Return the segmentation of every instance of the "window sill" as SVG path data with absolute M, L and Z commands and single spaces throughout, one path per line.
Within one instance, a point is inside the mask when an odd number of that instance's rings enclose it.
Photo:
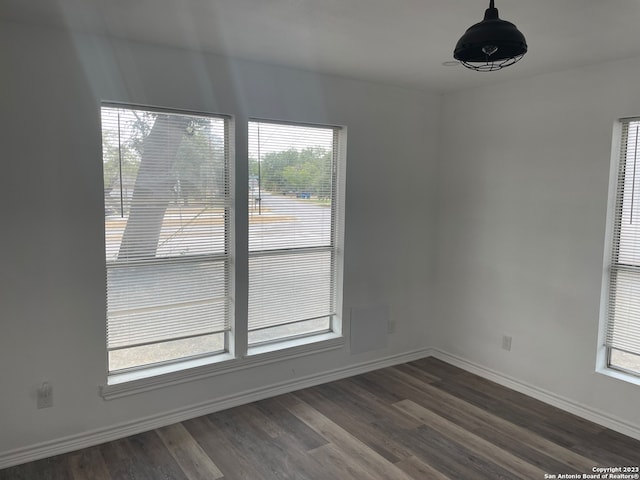
M 314 335 L 275 342 L 262 345 L 253 346 L 248 347 L 248 357 L 252 357 L 256 355 L 263 355 L 270 354 L 274 352 L 281 352 L 285 356 L 290 356 L 287 354 L 293 350 L 291 349 L 302 350 L 309 346 L 337 339 L 342 339 L 341 335 L 331 332 Z
M 344 337 L 334 333 L 327 333 L 319 335 L 258 346 L 249 348 L 248 355 L 243 358 L 234 358 L 230 353 L 218 354 L 208 357 L 200 358 L 167 365 L 147 368 L 139 371 L 110 375 L 107 384 L 99 387 L 99 394 L 105 400 L 109 400 L 179 384 L 246 369 L 279 361 L 343 348 L 345 344 Z
M 640 386 L 640 376 L 638 376 L 618 370 L 607 367 L 603 367 L 596 370 L 597 373 L 605 375 L 613 378 L 619 380 L 636 385 Z

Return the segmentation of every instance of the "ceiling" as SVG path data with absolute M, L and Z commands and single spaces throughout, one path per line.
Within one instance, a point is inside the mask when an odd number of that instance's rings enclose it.
M 520 63 L 499 72 L 485 73 L 469 71 L 460 65 L 444 66 L 442 62 L 451 61 L 453 47 L 466 28 L 482 19 L 489 1 L 481 0 L 0 0 L 0 18 L 7 21 L 59 27 L 162 45 L 214 53 L 245 59 L 402 86 L 444 92 L 610 60 L 640 56 L 640 0 L 495 0 L 502 19 L 514 22 L 527 38 L 529 52 Z

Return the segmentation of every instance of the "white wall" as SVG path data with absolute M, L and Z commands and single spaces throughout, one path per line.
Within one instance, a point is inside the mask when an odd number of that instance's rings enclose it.
M 0 142 L 2 154 L 0 208 L 2 223 L 0 246 L 0 453 L 127 422 L 296 378 L 423 348 L 429 344 L 431 297 L 434 287 L 435 164 L 440 98 L 436 95 L 171 49 L 13 25 L 0 26 L 0 57 L 3 63 L 0 96 Z M 232 114 L 242 121 L 248 116 L 348 126 L 348 146 L 344 312 L 352 306 L 388 304 L 397 327 L 386 349 L 355 356 L 345 349 L 273 364 L 105 402 L 98 394 L 98 386 L 106 382 L 105 322 L 105 273 L 103 255 L 103 222 L 100 119 L 99 110 L 101 99 Z M 34 396 L 37 385 L 46 379 L 53 384 L 55 407 L 37 411 Z
M 636 386 L 595 373 L 599 313 L 613 124 L 618 118 L 640 114 L 639 82 L 640 58 L 597 65 L 446 95 L 443 104 L 443 131 L 438 175 L 437 266 L 439 309 L 437 344 L 445 351 L 630 424 L 640 428 L 640 389 Z M 502 333 L 513 336 L 512 352 L 501 350 Z
M 640 78 L 640 59 L 616 62 L 446 95 L 443 102 L 437 95 L 159 47 L 4 24 L 0 30 L 0 57 L 3 63 L 0 97 L 0 142 L 2 146 L 0 270 L 0 456 L 15 449 L 136 420 L 253 389 L 432 346 L 638 426 L 640 391 L 637 387 L 594 373 L 612 126 L 616 118 L 640 113 L 635 79 Z M 99 113 L 100 99 L 235 114 L 240 122 L 250 116 L 348 126 L 345 307 L 388 304 L 397 327 L 386 349 L 351 357 L 347 348 L 108 401 L 97 395 L 106 373 L 101 157 Z M 35 409 L 35 387 L 45 379 L 53 383 L 55 407 L 43 410 Z M 500 350 L 502 333 L 514 336 L 512 352 Z

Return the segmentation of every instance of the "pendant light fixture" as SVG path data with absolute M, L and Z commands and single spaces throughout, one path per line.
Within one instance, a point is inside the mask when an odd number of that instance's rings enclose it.
M 484 19 L 480 22 L 469 27 L 457 43 L 454 50 L 454 58 L 459 61 L 466 67 L 473 70 L 485 72 L 499 70 L 515 63 L 521 59 L 527 51 L 527 45 L 523 34 L 518 30 L 514 24 L 499 18 L 498 11 L 495 7 L 494 0 L 490 0 L 490 6 L 485 12 Z

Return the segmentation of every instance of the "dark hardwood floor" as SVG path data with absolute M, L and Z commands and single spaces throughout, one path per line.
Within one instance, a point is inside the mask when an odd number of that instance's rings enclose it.
M 87 449 L 6 469 L 0 471 L 0 480 L 115 479 L 157 480 L 161 479 L 334 480 L 357 479 L 419 480 L 542 479 L 548 474 L 588 474 L 596 467 L 640 466 L 640 442 L 592 423 L 432 358 L 428 358 L 235 408 Z

